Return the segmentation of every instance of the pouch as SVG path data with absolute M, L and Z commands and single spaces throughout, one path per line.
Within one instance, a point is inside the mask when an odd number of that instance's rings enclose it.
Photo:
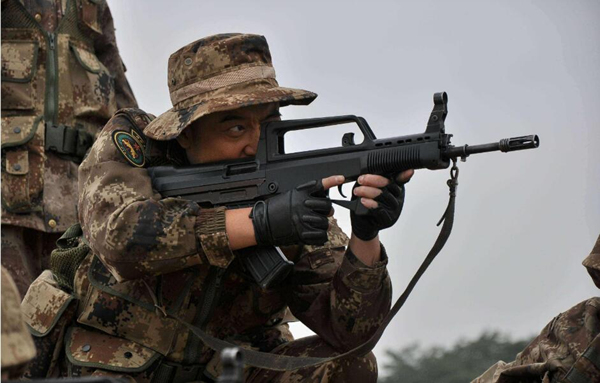
M 25 322 L 34 338 L 37 353 L 35 358 L 27 365 L 27 376 L 31 378 L 42 378 L 53 375 L 58 362 L 63 343 L 65 330 L 74 317 L 77 302 L 72 295 L 61 290 L 55 280 L 50 270 L 45 270 L 31 285 L 21 304 L 21 309 Z
M 30 110 L 34 108 L 37 100 L 37 95 L 34 88 L 38 57 L 39 45 L 37 41 L 7 40 L 2 39 L 1 48 L 1 80 L 2 84 L 1 91 L 2 104 L 1 106 L 2 110 Z
M 141 372 L 145 370 L 160 357 L 159 353 L 129 340 L 113 336 L 97 331 L 81 327 L 70 327 L 67 333 L 65 344 L 66 355 L 70 363 L 77 366 L 86 367 L 97 368 L 105 370 L 130 373 Z
M 1 127 L 2 145 L 2 165 L 1 191 L 2 206 L 10 213 L 29 213 L 36 210 L 37 202 L 41 197 L 43 189 L 43 178 L 45 157 L 44 150 L 44 126 L 41 116 L 11 116 L 2 118 Z

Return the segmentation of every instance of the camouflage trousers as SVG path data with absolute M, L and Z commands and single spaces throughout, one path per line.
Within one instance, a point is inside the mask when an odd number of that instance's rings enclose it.
M 316 367 L 312 367 L 291 371 L 282 372 L 253 368 L 246 368 L 244 382 L 249 383 L 274 382 L 289 383 L 320 383 L 347 382 L 376 383 L 378 374 L 377 362 L 373 352 L 361 358 L 347 358 L 323 364 Z M 311 336 L 283 344 L 271 352 L 275 354 L 292 356 L 329 357 L 339 354 L 317 336 Z M 89 368 L 78 368 L 72 365 L 67 367 L 73 376 L 106 376 L 125 379 L 134 382 L 151 383 L 155 381 L 153 374 L 158 366 L 154 366 L 141 373 L 128 375 L 121 373 Z M 214 382 L 209 378 L 203 378 L 200 382 Z
M 28 287 L 39 274 L 45 269 L 49 268 L 50 255 L 52 251 L 56 246 L 56 241 L 60 238 L 61 234 L 53 233 L 46 233 L 31 229 L 9 225 L 1 225 L 1 263 L 8 271 L 13 278 L 16 284 L 22 299 L 27 291 Z
M 519 383 L 582 382 L 600 382 L 600 297 L 595 297 L 578 304 L 555 317 L 527 347 L 517 355 L 516 360 L 509 363 L 500 361 L 490 368 L 482 375 L 471 383 Z

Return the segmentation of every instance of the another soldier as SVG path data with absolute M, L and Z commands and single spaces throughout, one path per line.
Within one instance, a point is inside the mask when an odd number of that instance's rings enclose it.
M 2 183 L 2 263 L 13 276 L 21 294 L 25 294 L 29 285 L 48 265 L 48 257 L 62 231 L 77 221 L 77 167 L 100 129 L 119 108 L 137 106 L 125 76 L 125 70 L 116 45 L 112 16 L 104 0 L 2 0 L 1 24 L 2 28 Z
M 576 305 L 555 317 L 527 347 L 517 355 L 515 361 L 508 363 L 500 361 L 488 369 L 484 374 L 473 381 L 473 383 L 506 383 L 545 382 L 585 383 L 600 382 L 600 297 L 594 297 Z M 593 249 L 583 263 L 598 288 L 600 288 L 600 235 Z
M 163 198 L 154 191 L 146 167 L 163 164 L 187 165 L 255 156 L 262 123 L 280 119 L 279 107 L 310 104 L 318 95 L 304 90 L 279 87 L 265 38 L 257 35 L 221 34 L 198 40 L 175 52 L 169 59 L 169 90 L 174 107 L 153 120 L 139 109 L 122 110 L 109 121 L 80 168 L 79 217 L 86 241 L 78 241 L 76 229 L 61 240 L 71 244 L 74 259 L 83 259 L 74 276 L 57 266 L 57 279 L 79 302 L 76 316 L 66 331 L 65 346 L 56 352 L 64 376 L 126 375 L 140 381 L 175 382 L 213 380 L 219 373 L 218 355 L 171 316 L 175 316 L 202 328 L 209 334 L 236 344 L 276 354 L 303 356 L 330 356 L 347 351 L 366 341 L 376 330 L 390 307 L 391 285 L 386 269 L 387 257 L 377 232 L 393 225 L 400 216 L 403 203 L 404 184 L 414 172 L 404 172 L 393 181 L 374 175 L 361 175 L 353 195 L 371 210 L 365 216 L 351 216 L 353 233 L 349 240 L 330 215 L 332 208 L 326 190 L 345 182 L 342 176 L 334 176 L 304 185 L 249 208 L 231 209 L 200 205 L 178 198 Z M 246 370 L 247 381 L 345 381 L 376 382 L 377 364 L 372 353 L 362 358 L 356 357 L 287 373 L 250 369 Z M 244 272 L 237 250 L 258 244 L 281 246 L 287 257 L 296 263 L 292 274 L 277 288 L 264 291 Z M 70 304 L 66 299 L 39 299 L 50 290 L 35 282 L 24 300 L 27 322 L 40 334 L 62 331 L 55 326 Z M 318 335 L 294 341 L 284 319 L 289 311 Z
M 23 320 L 20 309 L 20 295 L 14 282 L 4 267 L 1 267 L 1 357 L 1 375 L 2 381 L 9 379 L 17 379 L 22 373 L 27 363 L 35 356 L 36 352 L 31 336 Z

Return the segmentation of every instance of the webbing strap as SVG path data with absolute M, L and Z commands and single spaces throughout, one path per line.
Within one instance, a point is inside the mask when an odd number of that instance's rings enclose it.
M 371 337 L 368 341 L 345 353 L 330 358 L 312 357 L 299 357 L 278 355 L 241 348 L 245 364 L 260 368 L 279 371 L 287 371 L 316 366 L 325 363 L 352 356 L 364 356 L 373 349 L 381 337 L 385 329 L 404 304 L 421 277 L 444 246 L 451 233 L 454 221 L 455 203 L 458 173 L 458 169 L 455 160 L 451 172 L 451 177 L 447 183 L 451 192 L 448 205 L 442 217 L 438 223 L 438 227 L 443 221 L 443 225 L 436 241 L 424 261 L 390 311 L 383 320 L 377 331 Z M 186 327 L 212 349 L 219 353 L 225 348 L 238 346 L 212 336 L 177 317 L 171 316 Z

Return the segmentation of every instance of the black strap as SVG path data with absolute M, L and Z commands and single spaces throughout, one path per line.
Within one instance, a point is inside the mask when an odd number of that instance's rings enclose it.
M 316 366 L 325 363 L 352 356 L 364 356 L 374 348 L 388 325 L 404 304 L 421 277 L 444 246 L 451 233 L 454 221 L 455 204 L 458 172 L 455 159 L 450 172 L 451 176 L 447 183 L 450 190 L 449 203 L 442 217 L 438 223 L 438 227 L 443 221 L 443 225 L 436 241 L 426 258 L 390 311 L 383 320 L 377 331 L 371 337 L 368 341 L 345 353 L 330 358 L 312 357 L 303 357 L 285 356 L 245 349 L 241 349 L 245 364 L 260 368 L 279 371 L 287 371 Z M 228 342 L 209 335 L 200 329 L 176 317 L 171 316 L 185 326 L 208 346 L 219 353 L 224 349 L 230 347 L 238 347 Z

